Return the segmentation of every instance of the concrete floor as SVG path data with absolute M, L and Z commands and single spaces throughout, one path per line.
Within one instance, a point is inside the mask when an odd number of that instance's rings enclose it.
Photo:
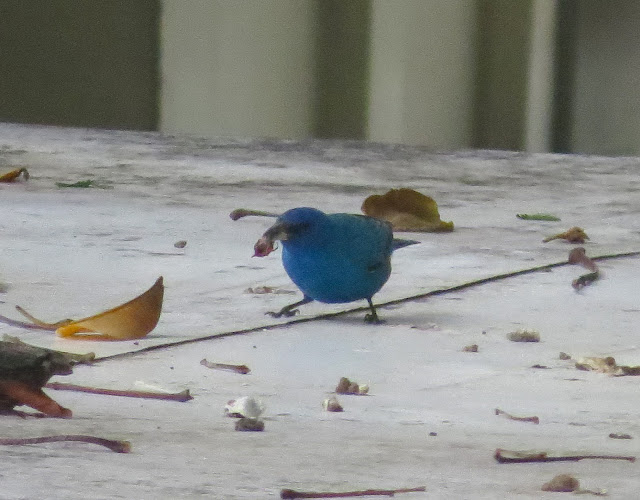
M 640 365 L 639 325 L 640 309 L 638 255 L 618 256 L 640 251 L 640 159 L 541 155 L 480 151 L 438 153 L 402 146 L 337 142 L 285 142 L 174 137 L 143 133 L 48 128 L 0 124 L 0 173 L 22 165 L 31 173 L 30 181 L 0 185 L 0 285 L 0 314 L 18 319 L 16 303 L 46 321 L 87 316 L 129 300 L 164 275 L 166 287 L 163 312 L 156 330 L 138 342 L 96 342 L 61 339 L 50 333 L 0 325 L 0 334 L 16 335 L 32 344 L 75 352 L 93 351 L 100 357 L 143 350 L 136 355 L 106 359 L 53 380 L 118 389 L 135 388 L 142 383 L 177 392 L 188 387 L 195 399 L 186 403 L 134 399 L 47 390 L 52 397 L 75 413 L 72 420 L 1 418 L 0 437 L 27 437 L 56 434 L 89 434 L 132 442 L 132 452 L 126 456 L 79 442 L 3 447 L 0 498 L 277 498 L 283 487 L 307 492 L 426 487 L 427 493 L 398 494 L 398 498 L 557 498 L 539 488 L 556 474 L 573 473 L 588 490 L 606 489 L 610 498 L 635 498 L 639 485 L 637 463 L 609 460 L 531 464 L 498 464 L 492 456 L 496 448 L 545 450 L 554 453 L 639 455 L 637 379 L 576 370 L 573 362 L 557 359 L 561 350 L 573 356 L 613 356 L 621 363 Z M 327 317 L 365 304 L 308 304 L 291 324 L 263 315 L 299 298 L 295 294 L 248 294 L 249 287 L 266 286 L 297 292 L 283 271 L 278 251 L 265 259 L 252 259 L 253 245 L 271 221 L 257 217 L 231 222 L 227 214 L 238 206 L 279 212 L 300 205 L 357 213 L 366 196 L 408 186 L 436 199 L 443 219 L 456 223 L 453 234 L 403 233 L 421 243 L 394 253 L 392 277 L 375 299 L 376 303 L 397 302 L 379 309 L 384 325 L 364 325 L 362 311 Z M 586 270 L 567 264 L 417 299 L 410 298 L 505 273 L 565 262 L 572 245 L 560 240 L 542 244 L 543 237 L 580 225 L 591 238 L 584 246 L 589 257 L 611 256 L 598 261 L 603 278 L 576 293 L 570 283 Z M 226 401 L 250 394 L 266 404 L 264 433 L 234 432 L 234 420 L 224 415 Z M 344 413 L 325 413 L 321 405 L 343 375 L 370 386 L 370 396 L 339 396 Z M 199 364 L 201 360 L 249 365 L 249 375 L 207 369 Z M 542 342 L 524 344 L 507 341 L 507 333 L 522 328 L 538 330 Z M 516 213 L 555 213 L 561 222 L 523 221 Z M 495 407 L 520 416 L 538 415 L 539 425 L 495 416 Z M 57 188 L 56 183 L 90 179 L 103 189 Z M 633 435 L 631 441 L 608 438 L 616 431 Z M 152 350 L 144 349 L 187 340 L 194 342 Z M 468 344 L 479 344 L 477 354 L 461 351 Z M 172 246 L 177 239 L 189 242 L 182 251 Z M 248 328 L 251 333 L 214 337 Z

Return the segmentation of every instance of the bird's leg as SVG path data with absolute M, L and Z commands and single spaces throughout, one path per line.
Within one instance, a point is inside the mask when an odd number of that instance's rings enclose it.
M 276 312 L 271 311 L 266 313 L 266 314 L 271 316 L 275 318 L 279 318 L 283 316 L 287 317 L 291 317 L 299 312 L 297 308 L 298 306 L 306 304 L 314 300 L 304 295 L 304 297 L 302 300 L 286 306 L 281 309 L 280 311 Z
M 371 313 L 366 314 L 364 320 L 368 323 L 375 324 L 379 324 L 384 323 L 384 321 L 379 319 L 375 308 L 372 302 L 371 298 L 367 298 L 368 303 L 371 311 Z

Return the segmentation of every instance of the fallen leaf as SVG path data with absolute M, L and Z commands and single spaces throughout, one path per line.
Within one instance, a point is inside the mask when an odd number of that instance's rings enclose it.
M 616 375 L 622 373 L 616 363 L 615 358 L 610 356 L 608 357 L 582 357 L 575 361 L 575 367 L 580 370 L 587 371 L 595 371 L 601 373 Z
M 615 376 L 640 376 L 640 366 L 617 365 L 615 358 L 609 356 L 607 357 L 583 357 L 576 360 L 575 365 L 577 369 L 587 371 L 594 371 Z
M 109 189 L 113 187 L 110 185 L 101 184 L 97 183 L 94 180 L 88 179 L 86 180 L 82 180 L 72 183 L 56 182 L 56 186 L 60 188 L 90 188 Z
M 589 238 L 582 228 L 575 226 L 564 232 L 553 235 L 543 239 L 543 242 L 546 243 L 556 239 L 563 239 L 571 243 L 583 243 L 587 240 L 589 240 Z
M 516 214 L 516 217 L 523 220 L 546 221 L 560 221 L 561 219 L 556 216 L 549 214 L 539 213 L 531 214 L 527 214 L 521 213 L 523 214 Z
M 382 219 L 391 223 L 394 231 L 431 232 L 451 232 L 454 228 L 453 222 L 445 222 L 440 219 L 437 203 L 430 197 L 408 188 L 392 189 L 383 195 L 372 195 L 365 199 L 361 209 L 366 215 Z
M 73 322 L 64 326 L 57 327 L 56 334 L 62 337 L 72 337 L 79 333 L 99 333 L 111 339 L 120 340 L 138 339 L 144 337 L 156 327 L 161 313 L 164 292 L 163 277 L 159 277 L 152 287 L 137 297 L 126 303 L 96 315 Z M 86 336 L 79 336 L 83 338 L 91 338 Z
M 24 324 L 25 327 L 35 327 L 47 330 L 55 330 L 57 335 L 62 337 L 79 338 L 89 340 L 129 340 L 142 338 L 155 328 L 159 319 L 162 307 L 164 290 L 163 278 L 159 277 L 151 288 L 132 300 L 116 307 L 93 316 L 78 320 L 68 319 L 53 323 L 47 323 L 37 319 L 19 306 L 15 306 L 20 312 L 33 322 L 33 324 Z
M 0 176 L 0 182 L 8 183 L 13 182 L 19 178 L 21 174 L 25 181 L 29 179 L 30 175 L 26 168 L 22 167 L 23 168 L 18 168 L 4 174 Z
M 540 342 L 540 335 L 538 331 L 532 330 L 518 329 L 517 331 L 511 332 L 507 335 L 508 340 L 515 342 Z
M 89 188 L 94 187 L 94 182 L 91 180 L 82 180 L 74 183 L 56 182 L 56 186 L 63 188 Z

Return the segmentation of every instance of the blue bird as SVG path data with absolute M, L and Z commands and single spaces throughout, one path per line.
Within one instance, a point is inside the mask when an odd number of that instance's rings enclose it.
M 275 224 L 268 229 L 255 245 L 255 256 L 265 256 L 275 249 L 274 243 L 281 240 L 283 249 L 282 257 L 284 268 L 291 279 L 303 293 L 303 299 L 284 307 L 280 311 L 267 313 L 275 317 L 292 316 L 298 312 L 297 307 L 315 300 L 324 303 L 346 303 L 366 299 L 371 312 L 364 317 L 366 322 L 380 323 L 371 297 L 388 281 L 391 270 L 390 256 L 393 250 L 418 242 L 407 240 L 394 239 L 391 226 L 388 222 L 372 217 L 344 213 L 328 214 L 314 208 L 302 207 L 292 209 L 279 216 Z

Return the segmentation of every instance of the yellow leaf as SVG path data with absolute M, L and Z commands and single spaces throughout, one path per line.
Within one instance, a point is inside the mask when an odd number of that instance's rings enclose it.
M 366 198 L 362 206 L 362 211 L 367 215 L 385 220 L 392 224 L 394 231 L 429 232 L 452 232 L 454 227 L 453 222 L 446 222 L 441 220 L 436 202 L 430 197 L 408 188 L 399 189 L 392 189 L 383 195 L 373 195 Z
M 21 174 L 25 180 L 29 180 L 29 174 L 26 168 L 22 167 L 23 168 L 18 168 L 4 174 L 0 176 L 0 182 L 9 183 L 14 182 Z
M 568 230 L 562 233 L 556 234 L 543 239 L 543 242 L 546 243 L 556 239 L 563 239 L 571 243 L 583 243 L 587 240 L 589 240 L 589 238 L 582 228 L 578 227 L 573 227 Z
M 105 337 L 112 340 L 128 340 L 142 338 L 154 329 L 158 322 L 162 307 L 164 289 L 162 276 L 156 280 L 152 287 L 139 296 L 128 302 L 105 312 L 64 325 L 57 328 L 56 334 L 62 337 L 76 337 L 86 339 L 97 337 L 94 335 L 76 335 L 88 332 L 102 334 L 100 338 Z

